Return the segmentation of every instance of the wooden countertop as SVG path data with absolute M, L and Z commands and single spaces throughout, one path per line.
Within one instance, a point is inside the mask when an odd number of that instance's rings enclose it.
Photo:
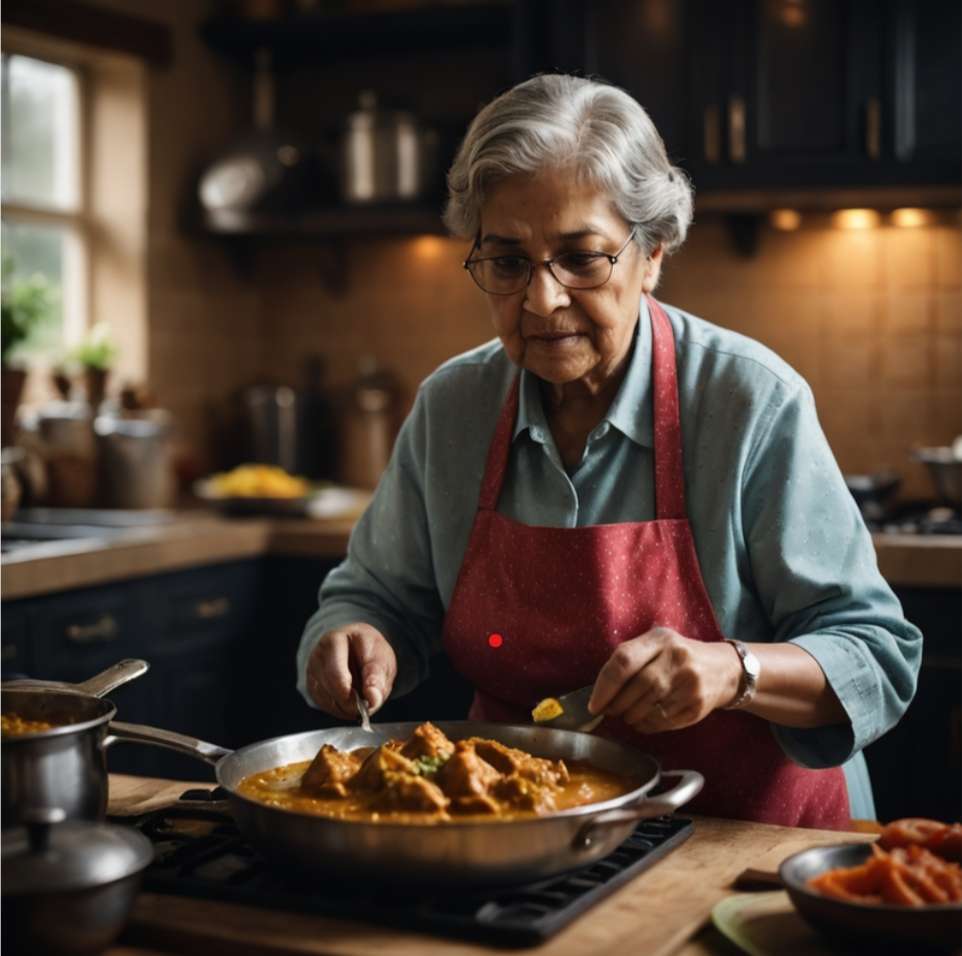
M 865 842 L 874 838 L 866 834 L 790 828 L 696 816 L 692 838 L 582 916 L 543 946 L 516 951 L 546 956 L 616 956 L 643 952 L 648 956 L 730 956 L 738 951 L 708 924 L 714 904 L 733 893 L 732 881 L 746 866 L 773 870 L 786 856 L 811 846 L 843 842 Z M 106 956 L 163 956 L 183 953 L 306 956 L 480 956 L 505 950 L 490 946 L 393 928 L 143 892 L 138 898 L 130 920 L 118 944 L 107 951 Z M 110 814 L 140 811 L 166 802 L 193 784 L 112 775 L 110 785 Z
M 228 518 L 203 510 L 178 512 L 172 523 L 128 531 L 113 538 L 50 542 L 2 555 L 2 599 L 12 600 L 204 565 L 265 555 L 296 555 L 337 559 L 346 553 L 348 538 L 360 511 L 344 517 L 328 519 L 294 518 Z M 879 534 L 873 536 L 881 572 L 892 586 L 962 587 L 962 536 Z

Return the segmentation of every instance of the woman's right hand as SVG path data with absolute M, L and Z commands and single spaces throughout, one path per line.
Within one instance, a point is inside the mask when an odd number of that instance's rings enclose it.
M 352 674 L 358 674 L 358 689 L 368 704 L 371 712 L 376 712 L 389 697 L 397 674 L 397 661 L 393 649 L 383 635 L 375 628 L 365 623 L 355 623 L 331 630 L 323 634 L 308 659 L 306 679 L 307 689 L 320 710 L 339 718 L 356 719 L 359 713 L 353 696 L 354 684 Z

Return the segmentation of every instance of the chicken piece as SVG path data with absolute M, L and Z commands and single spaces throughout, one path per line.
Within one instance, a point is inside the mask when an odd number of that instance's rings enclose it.
M 519 810 L 531 811 L 540 814 L 556 811 L 556 788 L 551 785 L 541 785 L 524 776 L 515 774 L 510 776 L 503 777 L 492 786 L 492 796 L 507 806 Z
M 402 771 L 384 770 L 383 775 L 383 786 L 370 807 L 379 810 L 405 810 L 414 812 L 443 813 L 450 802 L 437 785 L 423 777 Z
M 417 766 L 386 743 L 372 752 L 364 761 L 360 768 L 347 784 L 349 789 L 360 792 L 378 792 L 385 787 L 385 774 L 393 772 L 417 776 Z
M 558 786 L 569 781 L 569 774 L 563 761 L 553 761 L 532 756 L 523 751 L 508 747 L 497 741 L 480 738 L 469 738 L 478 755 L 500 772 L 507 775 L 518 774 L 536 783 Z
M 486 796 L 493 783 L 501 778 L 501 774 L 492 766 L 480 757 L 471 743 L 460 741 L 455 745 L 454 752 L 439 770 L 435 778 L 436 783 L 448 797 Z
M 425 722 L 418 726 L 400 749 L 401 754 L 409 759 L 414 760 L 421 757 L 438 758 L 447 760 L 455 750 L 454 745 L 439 728 L 430 722 Z
M 361 764 L 361 757 L 352 753 L 341 751 L 329 744 L 324 744 L 321 748 L 301 779 L 301 787 L 304 791 L 317 796 L 337 796 L 342 797 L 346 795 L 346 782 L 356 774 Z
M 495 799 L 488 795 L 472 795 L 453 797 L 450 802 L 449 810 L 453 814 L 488 815 L 495 816 L 501 812 L 501 807 Z

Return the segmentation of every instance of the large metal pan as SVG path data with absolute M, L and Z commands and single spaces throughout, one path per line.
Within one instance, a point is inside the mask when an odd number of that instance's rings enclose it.
M 25 718 L 52 722 L 55 726 L 49 730 L 2 738 L 2 827 L 9 828 L 19 824 L 24 811 L 58 808 L 64 811 L 67 819 L 98 820 L 104 817 L 107 802 L 108 782 L 104 753 L 107 725 L 116 714 L 116 706 L 101 697 L 119 686 L 145 673 L 149 666 L 144 660 L 128 659 L 120 662 L 86 681 L 77 684 L 27 679 L 4 682 L 1 687 L 3 712 L 14 712 Z
M 160 745 L 197 757 L 213 765 L 218 783 L 229 793 L 229 808 L 240 829 L 267 858 L 287 866 L 344 879 L 455 887 L 534 881 L 594 862 L 614 850 L 630 833 L 638 820 L 672 813 L 698 793 L 705 779 L 693 770 L 662 772 L 654 758 L 620 744 L 583 733 L 535 727 L 464 721 L 436 723 L 452 741 L 479 735 L 550 759 L 585 760 L 603 769 L 634 776 L 642 782 L 636 790 L 615 799 L 531 819 L 500 822 L 456 822 L 436 824 L 371 823 L 323 818 L 257 803 L 236 792 L 242 778 L 285 764 L 312 759 L 324 743 L 347 750 L 407 737 L 419 724 L 412 722 L 377 724 L 373 735 L 355 727 L 316 730 L 254 743 L 233 752 L 183 735 L 147 727 L 115 722 L 109 728 L 115 739 Z M 670 791 L 649 797 L 651 790 L 668 781 L 677 781 Z

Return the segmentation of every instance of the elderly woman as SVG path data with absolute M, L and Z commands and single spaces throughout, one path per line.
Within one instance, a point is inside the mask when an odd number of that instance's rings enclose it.
M 516 86 L 487 105 L 473 121 L 449 174 L 448 227 L 472 243 L 465 267 L 485 297 L 498 339 L 447 361 L 423 383 L 371 504 L 352 535 L 347 559 L 326 578 L 298 654 L 299 688 L 311 704 L 339 718 L 353 717 L 352 672 L 372 709 L 426 678 L 430 656 L 441 648 L 476 690 L 471 718 L 525 723 L 538 700 L 593 683 L 590 710 L 606 717 L 598 732 L 632 743 L 671 768 L 697 768 L 707 780 L 693 810 L 789 825 L 837 827 L 874 812 L 862 749 L 895 724 L 913 696 L 922 641 L 878 571 L 871 540 L 819 426 L 811 391 L 799 375 L 764 346 L 653 299 L 664 257 L 682 245 L 691 216 L 691 189 L 639 103 L 614 86 L 570 76 L 542 75 Z

